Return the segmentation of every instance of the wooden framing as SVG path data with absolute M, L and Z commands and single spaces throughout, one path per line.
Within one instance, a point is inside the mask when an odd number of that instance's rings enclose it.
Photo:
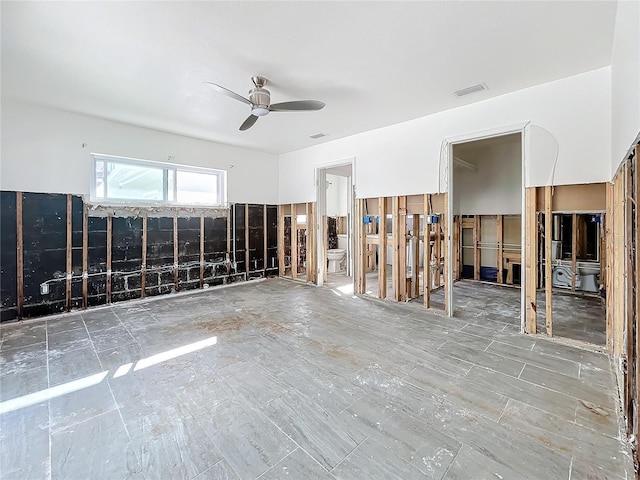
M 365 225 L 363 221 L 365 210 L 365 199 L 356 199 L 356 213 L 354 216 L 355 251 L 354 286 L 355 293 L 362 294 L 366 293 L 366 260 L 367 250 Z
M 298 245 L 297 214 L 296 204 L 291 204 L 291 238 L 290 236 L 291 244 L 291 264 L 292 278 L 297 279 L 298 277 L 298 260 L 299 256 Z
M 552 186 L 545 186 L 545 226 L 544 230 L 545 246 L 545 310 L 546 332 L 548 336 L 553 336 L 552 301 Z
M 626 172 L 628 165 L 625 161 L 616 178 L 614 184 L 614 197 L 613 201 L 614 217 L 614 239 L 613 252 L 614 254 L 612 299 L 613 301 L 613 340 L 614 356 L 619 359 L 624 353 L 624 340 L 626 296 L 625 267 L 626 263 L 625 252 L 625 208 L 626 198 L 625 194 Z
M 576 287 L 576 283 L 577 261 L 577 214 L 573 212 L 572 217 L 572 257 L 571 255 L 572 268 L 571 291 L 575 293 Z
M 204 215 L 201 215 L 200 220 L 200 267 L 199 274 L 200 288 L 203 288 L 204 284 L 204 275 L 205 261 L 204 257 L 205 243 L 205 222 Z
M 386 220 L 387 216 L 387 205 L 385 196 L 378 199 L 378 214 L 379 218 L 378 229 L 378 298 L 383 299 L 387 297 L 387 275 L 386 271 L 387 251 L 387 224 Z
M 454 246 L 453 255 L 453 277 L 454 281 L 460 279 L 461 273 L 460 269 L 461 265 L 461 227 L 460 216 L 454 214 L 453 221 L 453 248 Z
M 316 271 L 315 260 L 317 256 L 317 248 L 315 238 L 316 237 L 315 232 L 316 231 L 315 224 L 315 203 L 306 203 L 305 208 L 306 212 L 307 226 L 306 264 L 306 280 L 309 282 L 316 283 Z
M 480 280 L 481 262 L 481 254 L 479 245 L 481 237 L 481 224 L 480 215 L 474 215 L 473 240 L 473 244 L 474 274 L 474 280 Z
M 285 262 L 285 251 L 284 247 L 285 229 L 284 213 L 284 209 L 282 205 L 278 205 L 278 221 L 277 226 L 278 230 L 277 241 L 278 258 L 279 276 L 285 276 L 286 271 Z
M 419 268 L 420 254 L 419 242 L 420 234 L 420 214 L 413 214 L 412 223 L 413 227 L 412 236 L 417 238 L 416 247 L 412 251 L 413 255 L 412 262 L 412 278 L 411 276 L 412 286 L 411 297 L 415 298 L 419 297 L 420 293 Z
M 17 283 L 16 302 L 18 319 L 21 319 L 23 315 L 24 297 L 24 264 L 23 231 L 23 196 L 22 192 L 16 192 L 16 238 L 17 242 L 16 249 L 16 273 Z
M 394 225 L 394 231 L 397 235 L 394 235 L 395 245 L 394 250 L 397 256 L 397 265 L 394 269 L 396 274 L 394 281 L 396 285 L 395 291 L 396 293 L 395 300 L 402 302 L 407 300 L 406 262 L 406 248 L 407 230 L 406 226 L 407 204 L 407 196 L 395 197 L 397 208 L 394 208 L 396 216 L 396 222 Z M 394 267 L 396 262 L 394 257 Z
M 444 276 L 444 297 L 445 313 L 450 316 L 448 297 L 449 299 L 449 264 L 448 260 L 449 250 L 449 242 L 448 219 L 450 214 L 448 207 L 448 192 L 443 194 L 444 199 L 443 201 L 446 206 L 445 212 L 442 216 L 442 234 L 444 238 L 443 247 L 444 266 L 443 270 Z
M 640 228 L 640 199 L 640 145 L 636 145 L 635 152 L 634 184 L 635 214 L 635 271 L 636 292 L 635 293 L 635 339 L 630 339 L 635 342 L 635 365 L 632 358 L 629 360 L 631 368 L 634 374 L 630 383 L 631 387 L 634 388 L 635 408 L 633 414 L 633 418 L 627 419 L 628 431 L 630 431 L 632 437 L 637 439 L 640 432 L 640 327 L 640 293 L 639 289 L 640 279 L 640 235 L 638 231 Z M 634 451 L 634 459 L 637 467 L 640 463 L 640 448 L 636 443 Z
M 226 211 L 226 255 L 227 271 L 230 272 L 231 266 L 230 260 L 231 244 L 231 232 L 232 228 L 231 223 L 231 206 Z
M 86 204 L 83 204 L 82 238 L 82 308 L 85 309 L 88 307 L 88 208 Z
M 177 291 L 179 290 L 179 271 L 178 266 L 179 262 L 178 235 L 178 221 L 177 214 L 174 214 L 173 221 L 173 242 L 174 264 L 173 272 L 174 274 L 174 290 Z
M 142 218 L 143 225 L 142 234 L 142 248 L 141 263 L 142 261 L 141 270 L 141 298 L 144 298 L 146 293 L 146 270 L 147 248 L 147 231 L 148 219 L 147 214 L 144 214 Z M 202 287 L 202 281 L 201 283 L 201 289 Z M 202 265 L 201 270 L 202 272 Z
M 268 224 L 267 219 L 267 205 L 263 203 L 263 265 L 264 275 L 266 278 L 266 274 L 268 267 L 268 239 L 267 228 Z
M 246 278 L 249 279 L 249 274 L 251 270 L 250 262 L 250 258 L 249 237 L 250 239 L 249 230 L 249 204 L 245 202 L 245 208 L 244 217 L 245 223 L 244 227 L 245 235 L 245 270 Z
M 65 303 L 67 312 L 71 310 L 72 280 L 73 269 L 72 260 L 72 240 L 73 236 L 72 227 L 72 195 L 67 193 L 66 204 L 66 270 Z
M 439 288 L 441 285 L 441 276 L 440 272 L 442 255 L 441 247 L 442 231 L 442 215 L 438 215 L 438 222 L 433 225 L 434 233 L 434 245 L 433 249 L 435 260 L 435 267 L 436 273 L 434 281 L 434 288 Z
M 525 264 L 525 332 L 529 334 L 533 334 L 537 333 L 536 297 L 537 291 L 537 265 L 538 257 L 537 253 L 538 235 L 536 205 L 536 188 L 532 187 L 525 190 Z
M 613 244 L 614 246 L 614 215 L 613 213 L 614 209 L 613 205 L 614 201 L 614 188 L 613 183 L 608 183 L 606 191 L 606 205 L 605 228 L 606 252 L 606 256 L 608 260 L 606 263 L 606 276 L 605 280 L 606 302 L 606 344 L 608 352 L 613 353 L 613 334 L 614 298 L 614 275 L 613 271 L 614 259 Z
M 107 271 L 106 286 L 106 303 L 109 304 L 111 303 L 112 266 L 112 233 L 113 215 L 110 213 L 108 213 L 107 218 L 107 233 L 106 246 L 107 250 L 106 255 L 106 267 Z
M 503 255 L 504 233 L 504 215 L 497 215 L 497 243 L 498 247 L 497 252 L 497 259 L 496 263 L 497 269 L 497 283 L 503 284 L 503 273 L 504 259 Z
M 432 286 L 431 275 L 431 258 L 432 254 L 431 245 L 431 230 L 432 224 L 428 224 L 425 220 L 424 225 L 424 261 L 423 280 L 424 288 L 424 308 L 430 308 L 431 284 Z M 424 204 L 423 209 L 425 218 L 431 214 L 431 194 L 424 194 Z

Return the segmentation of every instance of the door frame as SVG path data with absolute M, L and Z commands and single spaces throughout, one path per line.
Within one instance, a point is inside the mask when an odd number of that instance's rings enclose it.
M 350 183 L 347 194 L 348 201 L 347 216 L 347 231 L 348 237 L 347 260 L 347 273 L 353 277 L 353 251 L 354 247 L 353 238 L 353 209 L 356 195 L 355 190 L 356 180 L 356 156 L 342 159 L 320 163 L 316 165 L 314 171 L 316 195 L 317 215 L 315 228 L 317 233 L 317 266 L 318 270 L 317 275 L 317 285 L 322 286 L 326 280 L 327 270 L 325 235 L 326 226 L 322 220 L 326 214 L 326 179 L 327 169 L 342 166 L 351 166 L 351 170 Z
M 447 290 L 447 301 L 446 310 L 451 318 L 454 314 L 453 269 L 453 213 L 453 145 L 517 133 L 521 133 L 521 250 L 521 292 L 520 307 L 521 333 L 525 332 L 526 300 L 526 278 L 524 265 L 532 259 L 526 258 L 526 228 L 525 215 L 526 209 L 525 192 L 530 179 L 529 159 L 530 155 L 530 121 L 526 121 L 467 134 L 445 138 L 442 145 L 443 155 L 440 160 L 439 193 L 447 192 L 447 249 L 448 249 L 446 286 Z M 446 185 L 444 191 L 440 191 L 442 183 Z

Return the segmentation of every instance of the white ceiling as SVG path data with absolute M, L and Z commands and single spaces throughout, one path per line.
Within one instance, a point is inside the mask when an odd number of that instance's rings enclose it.
M 610 65 L 616 1 L 480 2 L 13 2 L 1 1 L 2 96 L 142 126 L 274 153 L 286 152 L 411 119 L 601 67 Z M 272 113 L 244 133 L 237 129 L 249 114 L 248 106 L 215 92 L 202 82 L 216 82 L 245 96 L 252 85 L 249 77 L 258 74 L 268 78 L 273 103 L 298 99 L 318 99 L 328 104 L 320 112 Z M 461 98 L 454 97 L 452 91 L 485 81 L 490 90 Z M 317 132 L 329 135 L 318 140 L 308 138 Z

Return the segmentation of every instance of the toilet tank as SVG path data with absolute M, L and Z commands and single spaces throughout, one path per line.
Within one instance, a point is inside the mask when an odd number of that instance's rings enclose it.
M 338 239 L 338 248 L 341 249 L 348 250 L 348 236 L 345 234 L 339 234 L 337 235 Z

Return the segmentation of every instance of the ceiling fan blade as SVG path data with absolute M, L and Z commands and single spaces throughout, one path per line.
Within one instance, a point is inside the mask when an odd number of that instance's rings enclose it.
M 252 114 L 246 119 L 240 127 L 239 130 L 242 131 L 248 130 L 250 128 L 255 124 L 258 118 L 258 116 Z
M 323 102 L 314 100 L 302 100 L 298 101 L 294 101 L 272 104 L 269 108 L 270 111 L 314 111 L 322 109 L 326 105 Z
M 228 96 L 232 98 L 252 106 L 252 104 L 249 100 L 234 92 L 214 83 L 210 82 L 204 82 L 204 83 L 211 85 L 213 89 L 220 93 Z

